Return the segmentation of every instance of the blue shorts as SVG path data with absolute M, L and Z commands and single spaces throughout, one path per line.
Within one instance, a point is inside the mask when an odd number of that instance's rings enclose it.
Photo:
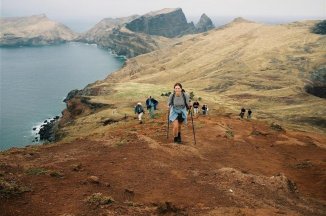
M 183 122 L 184 123 L 186 124 L 187 122 L 187 112 L 186 108 L 181 109 L 177 109 L 177 108 L 172 107 L 170 108 L 170 112 L 169 121 L 171 122 L 175 121 L 178 117 L 178 114 L 181 114 L 183 119 L 184 119 Z

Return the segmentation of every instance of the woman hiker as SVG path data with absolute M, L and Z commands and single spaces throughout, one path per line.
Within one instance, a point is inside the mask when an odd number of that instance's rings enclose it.
M 187 124 L 187 110 L 190 104 L 188 103 L 189 99 L 190 98 L 188 93 L 187 93 L 182 89 L 182 85 L 180 83 L 176 83 L 174 86 L 174 93 L 170 95 L 168 101 L 168 105 L 170 113 L 169 118 L 169 122 L 172 122 L 173 127 L 174 143 L 178 143 L 180 144 L 182 143 L 181 136 L 181 124 L 183 123 Z

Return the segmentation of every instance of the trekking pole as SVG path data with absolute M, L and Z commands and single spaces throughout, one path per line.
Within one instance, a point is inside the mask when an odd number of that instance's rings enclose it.
M 167 120 L 168 122 L 167 135 L 167 140 L 169 136 L 169 119 L 170 111 L 170 107 L 169 105 L 168 116 Z
M 190 112 L 191 116 L 192 124 L 193 130 L 194 140 L 196 146 L 195 130 L 194 127 L 193 118 L 192 111 Z

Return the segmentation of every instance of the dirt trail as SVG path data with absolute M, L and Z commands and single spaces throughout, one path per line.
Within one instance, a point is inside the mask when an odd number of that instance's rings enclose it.
M 165 116 L 147 121 L 143 124 L 137 124 L 137 120 L 117 124 L 100 137 L 81 138 L 72 142 L 9 150 L 0 154 L 0 181 L 27 187 L 30 191 L 13 196 L 0 198 L 0 215 L 146 215 L 326 215 L 326 178 L 325 174 L 326 164 L 325 135 L 291 131 L 277 131 L 262 122 L 244 120 L 221 116 L 201 116 L 194 118 L 197 143 L 194 145 L 191 121 L 182 129 L 183 145 L 172 144 L 172 133 L 166 141 L 166 131 Z M 99 192 L 103 196 L 111 196 L 115 201 L 110 204 L 105 204 L 98 200 L 87 200 L 91 195 Z

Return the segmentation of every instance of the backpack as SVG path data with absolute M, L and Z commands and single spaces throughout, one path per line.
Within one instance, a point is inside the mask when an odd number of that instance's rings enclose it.
M 138 114 L 144 112 L 143 108 L 139 105 L 136 106 L 136 111 Z
M 182 94 L 187 111 L 188 109 L 189 111 L 189 107 L 187 102 L 186 101 L 186 97 L 183 91 L 182 90 Z M 174 103 L 175 93 L 173 93 L 172 96 L 171 100 L 169 105 L 172 106 L 170 105 L 174 106 Z

